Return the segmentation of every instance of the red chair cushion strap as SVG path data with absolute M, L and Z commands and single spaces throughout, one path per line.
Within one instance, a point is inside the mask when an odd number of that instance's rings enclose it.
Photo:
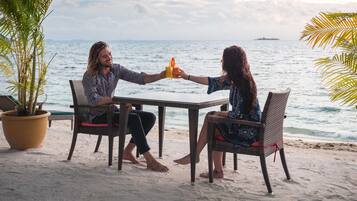
M 87 122 L 83 122 L 79 125 L 89 127 L 107 127 L 110 125 L 108 124 L 98 124 Z
M 83 126 L 92 127 L 107 127 L 110 125 L 108 124 L 100 124 L 87 122 L 83 122 L 79 125 Z M 118 126 L 120 125 L 115 123 L 114 126 L 116 127 L 120 127 Z
M 269 147 L 273 147 L 275 148 L 274 153 L 274 161 L 273 159 L 274 163 L 276 158 L 276 153 L 280 148 L 278 144 L 279 143 L 275 143 L 264 146 L 261 145 L 259 141 L 257 141 L 253 143 L 252 142 L 251 147 L 262 148 L 262 147 L 265 148 Z

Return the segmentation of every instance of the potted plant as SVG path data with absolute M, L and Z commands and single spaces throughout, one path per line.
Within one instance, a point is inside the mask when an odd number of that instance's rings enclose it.
M 8 88 L 11 93 L 17 95 L 18 103 L 16 110 L 2 113 L 2 122 L 4 134 L 11 148 L 20 149 L 35 148 L 41 145 L 46 133 L 49 113 L 45 111 L 41 111 L 37 105 L 38 96 L 44 92 L 45 78 L 48 65 L 53 58 L 48 62 L 45 61 L 45 53 L 44 36 L 42 26 L 43 20 L 48 16 L 47 12 L 52 1 L 53 0 L 0 0 L 0 71 L 11 79 L 6 82 L 10 83 Z

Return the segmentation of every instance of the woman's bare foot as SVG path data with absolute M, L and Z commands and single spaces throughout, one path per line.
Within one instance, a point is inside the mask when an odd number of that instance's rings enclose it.
M 130 153 L 132 152 L 128 153 L 124 151 L 123 156 L 123 160 L 127 160 L 133 163 L 134 164 L 139 164 L 139 161 L 137 160 L 136 159 L 132 153 Z
M 223 171 L 219 171 L 215 170 L 213 172 L 213 178 L 220 179 L 224 178 L 224 176 Z M 207 172 L 203 173 L 202 174 L 201 172 L 200 177 L 206 178 L 209 178 L 209 173 Z
M 175 162 L 182 165 L 186 165 L 190 163 L 191 161 L 190 154 L 187 155 L 179 159 L 174 160 L 174 162 Z M 199 163 L 199 156 L 197 156 L 196 159 L 196 163 Z
M 155 160 L 151 160 L 153 161 L 147 162 L 147 169 L 158 172 L 165 172 L 169 171 L 169 168 L 163 165 L 157 161 Z

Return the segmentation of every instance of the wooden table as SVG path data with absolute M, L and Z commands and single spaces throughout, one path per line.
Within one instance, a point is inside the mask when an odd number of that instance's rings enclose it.
M 221 110 L 228 110 L 228 98 L 213 96 L 215 95 L 199 94 L 168 93 L 146 93 L 144 94 L 139 94 L 124 96 L 116 96 L 112 99 L 115 103 L 120 104 L 120 120 L 119 124 L 125 126 L 120 126 L 119 136 L 125 136 L 125 134 L 128 118 L 128 109 L 124 106 L 127 104 L 134 104 L 158 106 L 159 122 L 159 157 L 163 156 L 162 155 L 162 148 L 164 132 L 164 127 L 166 107 L 171 107 L 188 109 L 189 121 L 189 137 L 191 161 L 191 182 L 193 183 L 195 180 L 196 158 L 197 132 L 198 128 L 199 110 L 205 108 L 216 106 L 221 106 Z M 119 150 L 124 147 L 124 139 L 119 144 Z M 120 153 L 118 160 L 121 161 L 123 156 Z M 121 164 L 120 162 L 117 169 L 121 170 Z

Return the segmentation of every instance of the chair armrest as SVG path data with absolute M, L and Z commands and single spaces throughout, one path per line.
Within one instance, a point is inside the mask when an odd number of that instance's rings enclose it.
M 115 104 L 109 104 L 107 105 L 95 105 L 97 106 L 89 105 L 77 105 L 77 108 L 93 108 L 91 109 L 97 108 L 101 108 L 106 109 L 107 112 L 112 113 L 112 108 L 116 107 L 115 106 Z M 74 105 L 70 105 L 70 108 L 74 108 Z
M 264 124 L 263 124 L 259 122 L 250 121 L 237 119 L 231 119 L 229 118 L 216 115 L 208 115 L 207 119 L 208 121 L 208 123 L 224 123 L 235 124 L 246 125 L 256 127 L 264 127 Z
M 115 106 L 114 104 L 109 104 L 107 105 L 94 105 L 96 106 L 90 105 L 77 105 L 78 108 L 107 108 Z M 72 104 L 70 107 L 74 108 L 74 107 Z
M 115 104 L 107 104 L 105 105 L 94 105 L 96 106 L 90 105 L 77 105 L 76 107 L 78 108 L 90 108 L 94 109 L 95 108 L 101 108 L 105 109 L 107 116 L 109 126 L 110 125 L 112 125 L 112 118 L 111 118 L 113 115 L 114 110 L 113 109 L 115 106 Z M 76 118 L 79 118 L 80 114 L 75 111 L 75 114 Z M 75 108 L 75 107 L 74 105 L 70 105 L 71 108 Z

